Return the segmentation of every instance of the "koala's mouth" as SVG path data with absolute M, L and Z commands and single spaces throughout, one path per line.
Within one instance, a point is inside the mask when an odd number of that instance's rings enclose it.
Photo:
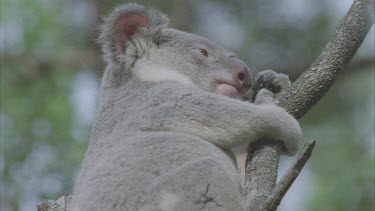
M 246 87 L 239 82 L 230 80 L 217 80 L 217 85 L 215 93 L 227 96 L 231 96 L 235 97 L 236 96 L 243 95 L 246 91 Z

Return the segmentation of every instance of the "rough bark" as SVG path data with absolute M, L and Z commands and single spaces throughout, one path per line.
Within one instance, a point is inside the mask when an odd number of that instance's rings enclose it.
M 245 173 L 245 180 L 243 192 L 244 197 L 243 200 L 244 206 L 249 210 L 258 210 L 258 208 L 263 206 L 269 195 L 274 188 L 276 184 L 277 175 L 277 171 L 273 170 L 277 170 L 280 156 L 279 155 L 282 146 L 278 143 L 270 141 L 262 141 L 254 144 L 249 147 L 249 154 L 252 159 L 247 158 Z
M 322 98 L 352 58 L 360 46 L 374 22 L 374 0 L 355 0 L 350 9 L 344 17 L 330 42 L 326 46 L 321 54 L 312 64 L 292 85 L 291 89 L 284 93 L 278 104 L 285 109 L 295 117 L 299 119 L 313 106 Z M 255 210 L 260 211 L 265 210 L 266 200 L 274 187 L 276 178 L 280 153 L 280 149 L 279 145 L 265 143 L 266 146 L 258 145 L 248 156 L 248 161 L 245 168 L 246 176 L 244 198 L 247 210 Z M 258 161 L 268 161 L 266 163 Z M 268 179 L 261 179 L 265 177 Z
M 336 79 L 349 63 L 360 46 L 374 22 L 374 0 L 355 0 L 347 14 L 344 17 L 330 42 L 325 47 L 322 53 L 302 75 L 293 83 L 291 92 L 286 92 L 280 101 L 279 105 L 283 107 L 289 112 L 299 119 L 313 106 L 320 100 L 333 84 Z
M 63 196 L 56 200 L 46 200 L 42 202 L 37 205 L 37 211 L 66 211 L 71 198 L 71 195 L 68 196 Z

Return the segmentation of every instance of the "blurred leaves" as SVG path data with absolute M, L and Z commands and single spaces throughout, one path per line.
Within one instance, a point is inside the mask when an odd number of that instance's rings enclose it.
M 71 129 L 74 117 L 74 109 L 70 99 L 72 91 L 72 81 L 81 67 L 77 66 L 73 68 L 58 66 L 50 62 L 66 54 L 74 53 L 78 47 L 72 38 L 68 40 L 62 14 L 62 2 L 52 1 L 16 1 L 6 0 L 1 2 L 2 57 L 1 70 L 1 133 L 2 151 L 1 158 L 5 163 L 3 171 L 2 189 L 6 191 L 2 196 L 2 210 L 35 210 L 34 203 L 45 197 L 56 197 L 61 194 L 71 192 L 72 186 L 73 173 L 77 170 L 80 161 L 83 157 L 89 135 L 89 126 L 79 128 L 84 131 L 83 142 L 75 140 L 71 134 Z M 4 60 L 3 54 L 19 58 L 16 62 L 11 60 Z M 20 28 L 17 31 L 11 28 Z
M 317 174 L 313 197 L 311 199 L 310 210 L 371 210 L 374 206 L 374 168 L 375 164 L 374 157 L 374 74 L 373 69 L 370 68 L 365 71 L 354 73 L 347 72 L 334 86 L 328 93 L 323 100 L 304 117 L 302 123 L 305 127 L 305 135 L 308 140 L 317 136 L 318 145 L 311 160 L 313 172 Z

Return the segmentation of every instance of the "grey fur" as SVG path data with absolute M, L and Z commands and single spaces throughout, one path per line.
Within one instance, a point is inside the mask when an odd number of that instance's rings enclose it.
M 251 76 L 245 65 L 230 52 L 210 41 L 199 36 L 167 28 L 168 17 L 157 11 L 147 9 L 135 4 L 126 4 L 118 8 L 105 19 L 100 37 L 105 60 L 108 64 L 103 80 L 100 98 L 100 105 L 87 152 L 74 188 L 71 210 L 146 210 L 214 210 L 231 211 L 242 210 L 240 180 L 235 164 L 227 153 L 235 149 L 245 149 L 248 143 L 263 138 L 283 140 L 288 154 L 293 154 L 297 151 L 301 133 L 298 122 L 284 110 L 269 102 L 258 105 L 240 101 L 239 96 L 229 97 L 214 93 L 218 85 L 215 77 L 226 77 L 239 67 L 244 68 L 246 77 L 242 84 L 248 88 L 251 84 Z M 139 12 L 150 20 L 151 26 L 139 28 L 137 32 L 126 41 L 124 54 L 116 54 L 111 33 L 114 23 L 119 15 L 133 11 Z M 208 49 L 210 55 L 206 58 L 196 50 L 202 48 Z M 256 102 L 263 102 L 262 94 L 258 94 Z

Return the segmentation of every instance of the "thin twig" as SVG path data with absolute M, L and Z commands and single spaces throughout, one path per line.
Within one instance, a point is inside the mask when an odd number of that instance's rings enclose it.
M 294 161 L 292 165 L 290 167 L 286 172 L 282 178 L 278 183 L 268 198 L 266 202 L 266 210 L 270 210 L 271 211 L 276 210 L 277 206 L 280 204 L 281 200 L 282 199 L 305 165 L 310 157 L 315 145 L 315 141 L 313 141 L 309 143 L 306 143 L 299 153 L 297 157 Z

